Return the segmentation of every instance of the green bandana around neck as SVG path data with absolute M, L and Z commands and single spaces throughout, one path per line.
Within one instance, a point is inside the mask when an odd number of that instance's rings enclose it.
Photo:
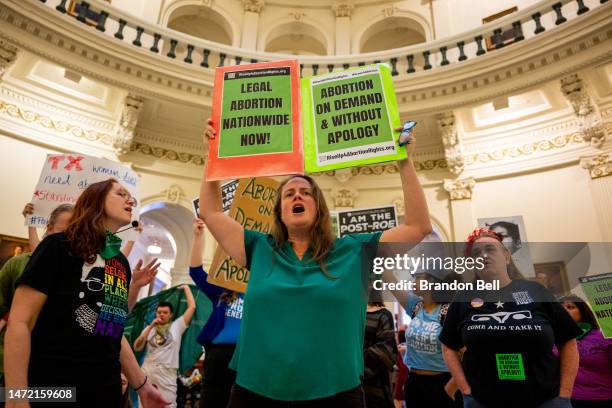
M 166 323 L 168 324 L 161 325 L 157 325 L 156 328 L 156 334 L 166 339 L 167 333 L 171 325 L 171 323 Z
M 582 334 L 581 334 L 575 338 L 578 340 L 579 340 L 586 336 L 592 329 L 593 328 L 591 324 L 589 323 L 584 322 L 581 322 L 577 323 L 578 327 L 582 330 Z
M 113 258 L 119 254 L 122 241 L 119 237 L 110 231 L 106 231 L 105 242 L 104 246 L 100 252 L 101 257 L 105 260 Z

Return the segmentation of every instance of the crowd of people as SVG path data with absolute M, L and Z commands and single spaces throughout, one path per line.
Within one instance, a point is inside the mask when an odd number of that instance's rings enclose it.
M 511 252 L 521 242 L 508 246 L 500 230 L 510 228 L 504 224 L 477 229 L 466 238 L 465 257 L 483 257 L 486 266 L 476 276 L 485 282 L 499 281 L 500 291 L 459 291 L 452 301 L 431 290 L 396 291 L 392 293 L 411 320 L 400 330 L 391 313 L 370 289 L 371 265 L 377 249 L 386 242 L 402 243 L 407 251 L 426 239 L 432 230 L 427 204 L 411 158 L 415 139 L 404 133 L 402 143 L 408 145 L 408 158 L 398 163 L 406 212 L 404 223 L 383 232 L 335 236 L 324 194 L 314 179 L 306 175 L 290 176 L 280 184 L 273 212 L 274 224 L 270 235 L 248 230 L 222 210 L 220 184 L 203 176 L 200 192 L 200 218 L 193 221 L 193 240 L 189 271 L 194 284 L 210 301 L 213 308 L 196 341 L 205 348 L 201 407 L 371 407 L 539 407 L 611 407 L 612 399 L 612 341 L 604 338 L 587 303 L 574 296 L 558 300 L 541 284 L 525 279 L 512 263 Z M 123 334 L 125 323 L 140 288 L 152 282 L 159 265 L 156 259 L 130 267 L 126 254 L 134 243 L 122 247 L 116 232 L 131 221 L 135 200 L 119 181 L 111 179 L 88 186 L 73 206 L 63 205 L 51 213 L 45 235 L 40 243 L 34 229 L 29 230 L 31 252 L 14 256 L 0 271 L 0 305 L 5 323 L 3 381 L 7 390 L 34 387 L 77 387 L 75 407 L 131 407 L 127 389 L 134 388 L 143 407 L 176 406 L 177 380 L 182 337 L 197 308 L 189 285 L 181 286 L 188 308 L 177 317 L 172 303 L 157 303 L 154 316 L 131 345 Z M 204 228 L 208 229 L 224 251 L 250 271 L 247 293 L 239 293 L 208 283 L 202 257 Z M 458 279 L 451 271 L 423 270 L 414 275 L 417 281 L 442 282 Z M 204 133 L 209 140 L 217 135 L 211 120 Z M 7 401 L 7 407 L 29 407 L 28 401 Z M 134 351 L 147 350 L 141 367 L 136 359 Z M 397 279 L 392 271 L 384 272 L 386 281 Z M 33 211 L 32 205 L 25 206 L 24 216 Z

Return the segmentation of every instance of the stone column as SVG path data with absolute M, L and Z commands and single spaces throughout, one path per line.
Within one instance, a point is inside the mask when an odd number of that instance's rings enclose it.
M 473 177 L 459 180 L 446 179 L 444 182 L 444 188 L 449 194 L 451 214 L 451 221 L 452 239 L 457 242 L 462 242 L 472 230 L 474 226 L 473 221 L 473 217 L 471 201 L 473 189 L 476 183 Z
M 436 37 L 428 41 L 451 36 L 455 33 L 449 0 L 433 0 L 429 2 L 433 16 L 432 26 Z
M 590 187 L 597 218 L 602 234 L 603 241 L 605 242 L 608 265 L 612 268 L 612 250 L 609 249 L 612 247 L 612 152 L 608 152 L 599 155 L 582 158 L 580 163 L 583 168 L 588 170 L 591 180 Z
M 176 265 L 170 270 L 171 280 L 171 285 L 172 287 L 183 284 L 193 284 L 193 283 L 189 274 L 189 265 Z
M 331 7 L 336 15 L 335 26 L 335 55 L 346 55 L 351 54 L 351 21 L 350 21 L 353 9 L 353 5 L 348 2 L 340 2 Z
M 256 50 L 257 45 L 259 16 L 264 6 L 264 0 L 243 0 L 244 13 L 244 17 L 242 30 L 241 47 L 248 50 Z

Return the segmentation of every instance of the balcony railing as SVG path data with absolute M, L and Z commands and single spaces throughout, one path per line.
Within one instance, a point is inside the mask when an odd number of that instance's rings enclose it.
M 300 56 L 252 51 L 204 40 L 144 21 L 98 0 L 75 1 L 72 10 L 67 10 L 67 0 L 23 0 L 43 3 L 55 12 L 69 18 L 75 18 L 91 30 L 96 30 L 131 47 L 147 51 L 173 63 L 186 64 L 207 69 L 212 69 L 219 66 L 284 59 L 299 59 L 302 75 L 307 76 L 379 62 L 390 64 L 394 76 L 407 76 L 417 72 L 438 69 L 463 63 L 542 34 L 581 16 L 598 7 L 609 7 L 608 0 L 544 0 L 523 10 L 504 17 L 467 32 L 451 37 L 407 47 L 371 53 L 335 56 Z

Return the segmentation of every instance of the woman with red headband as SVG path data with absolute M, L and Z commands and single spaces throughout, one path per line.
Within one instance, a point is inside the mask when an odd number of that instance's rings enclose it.
M 486 228 L 479 228 L 469 235 L 466 247 L 466 256 L 481 258 L 484 267 L 476 272 L 477 278 L 487 282 L 499 281 L 499 291 L 471 291 L 461 292 L 450 306 L 440 337 L 446 362 L 453 377 L 464 397 L 464 408 L 494 407 L 549 408 L 571 407 L 570 398 L 578 366 L 578 354 L 575 339 L 581 332 L 552 294 L 540 284 L 522 279 L 512 279 L 508 270 L 511 263 L 510 254 L 502 243 L 503 236 Z M 559 359 L 553 355 L 553 344 L 559 349 Z M 458 352 L 465 347 L 465 351 L 462 362 Z

